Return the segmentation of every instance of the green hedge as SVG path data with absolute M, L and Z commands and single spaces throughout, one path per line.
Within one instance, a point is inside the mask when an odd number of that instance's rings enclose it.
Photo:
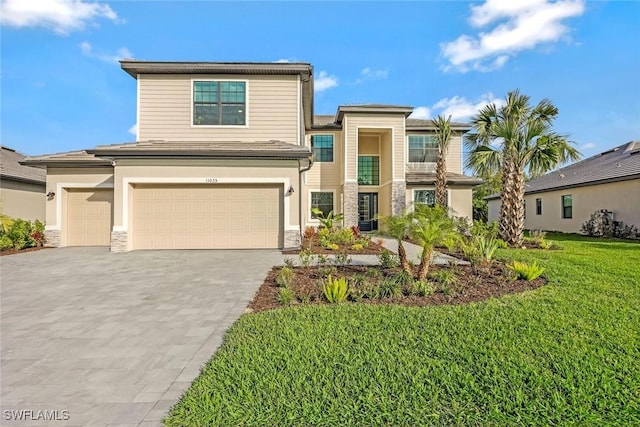
M 14 219 L 4 216 L 2 218 L 2 225 L 0 228 L 0 250 L 14 249 L 18 250 L 26 248 L 42 246 L 44 242 L 44 224 L 38 220 L 34 222 L 18 218 Z

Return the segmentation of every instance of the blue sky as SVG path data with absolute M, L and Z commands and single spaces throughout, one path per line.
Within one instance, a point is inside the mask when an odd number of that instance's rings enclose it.
M 518 88 L 535 102 L 547 96 L 561 109 L 555 129 L 570 136 L 585 157 L 640 137 L 640 1 L 585 2 L 580 0 L 488 0 L 484 2 L 297 2 L 127 1 L 93 2 L 77 0 L 1 0 L 1 143 L 31 156 L 135 140 L 136 105 L 135 80 L 119 68 L 118 60 L 127 57 L 144 60 L 199 61 L 304 61 L 315 66 L 315 114 L 334 114 L 338 105 L 352 103 L 385 103 L 415 106 L 414 117 L 427 118 L 443 113 L 463 122 L 488 102 L 500 103 L 508 91 Z

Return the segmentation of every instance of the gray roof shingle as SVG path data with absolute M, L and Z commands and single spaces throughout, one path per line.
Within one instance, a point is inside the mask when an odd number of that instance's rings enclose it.
M 436 178 L 436 174 L 432 172 L 407 172 L 406 177 L 407 185 L 434 185 Z M 447 172 L 447 183 L 456 185 L 477 185 L 482 183 L 482 179 L 478 178 L 450 172 Z
M 585 186 L 640 178 L 640 141 L 631 141 L 596 155 L 544 175 L 526 183 L 525 194 L 537 193 L 551 190 Z M 497 199 L 501 195 L 493 194 L 486 199 Z
M 40 184 L 44 184 L 46 181 L 46 171 L 42 169 L 23 165 L 20 162 L 26 158 L 26 156 L 10 148 L 2 146 L 1 148 L 0 165 L 0 175 L 3 179 L 7 179 Z

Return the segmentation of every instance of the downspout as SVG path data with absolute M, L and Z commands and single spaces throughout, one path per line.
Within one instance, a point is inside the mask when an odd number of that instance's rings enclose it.
M 298 197 L 299 199 L 299 223 L 300 233 L 301 239 L 303 235 L 302 225 L 303 221 L 302 210 L 302 174 L 307 171 L 309 171 L 313 165 L 313 156 L 311 156 L 307 159 L 309 165 L 302 169 L 301 159 L 297 159 L 299 168 L 299 179 L 298 186 L 300 193 Z

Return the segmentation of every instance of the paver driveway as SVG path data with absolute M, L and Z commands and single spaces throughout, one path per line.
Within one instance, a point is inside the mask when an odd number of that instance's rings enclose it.
M 126 253 L 111 253 L 105 248 L 61 248 L 7 256 L 0 258 L 1 274 L 1 425 L 159 425 L 162 418 L 199 373 L 199 369 L 217 349 L 227 328 L 241 315 L 271 266 L 283 262 L 279 251 L 142 251 Z M 11 421 L 18 416 L 29 419 L 41 417 L 68 418 L 60 421 Z

